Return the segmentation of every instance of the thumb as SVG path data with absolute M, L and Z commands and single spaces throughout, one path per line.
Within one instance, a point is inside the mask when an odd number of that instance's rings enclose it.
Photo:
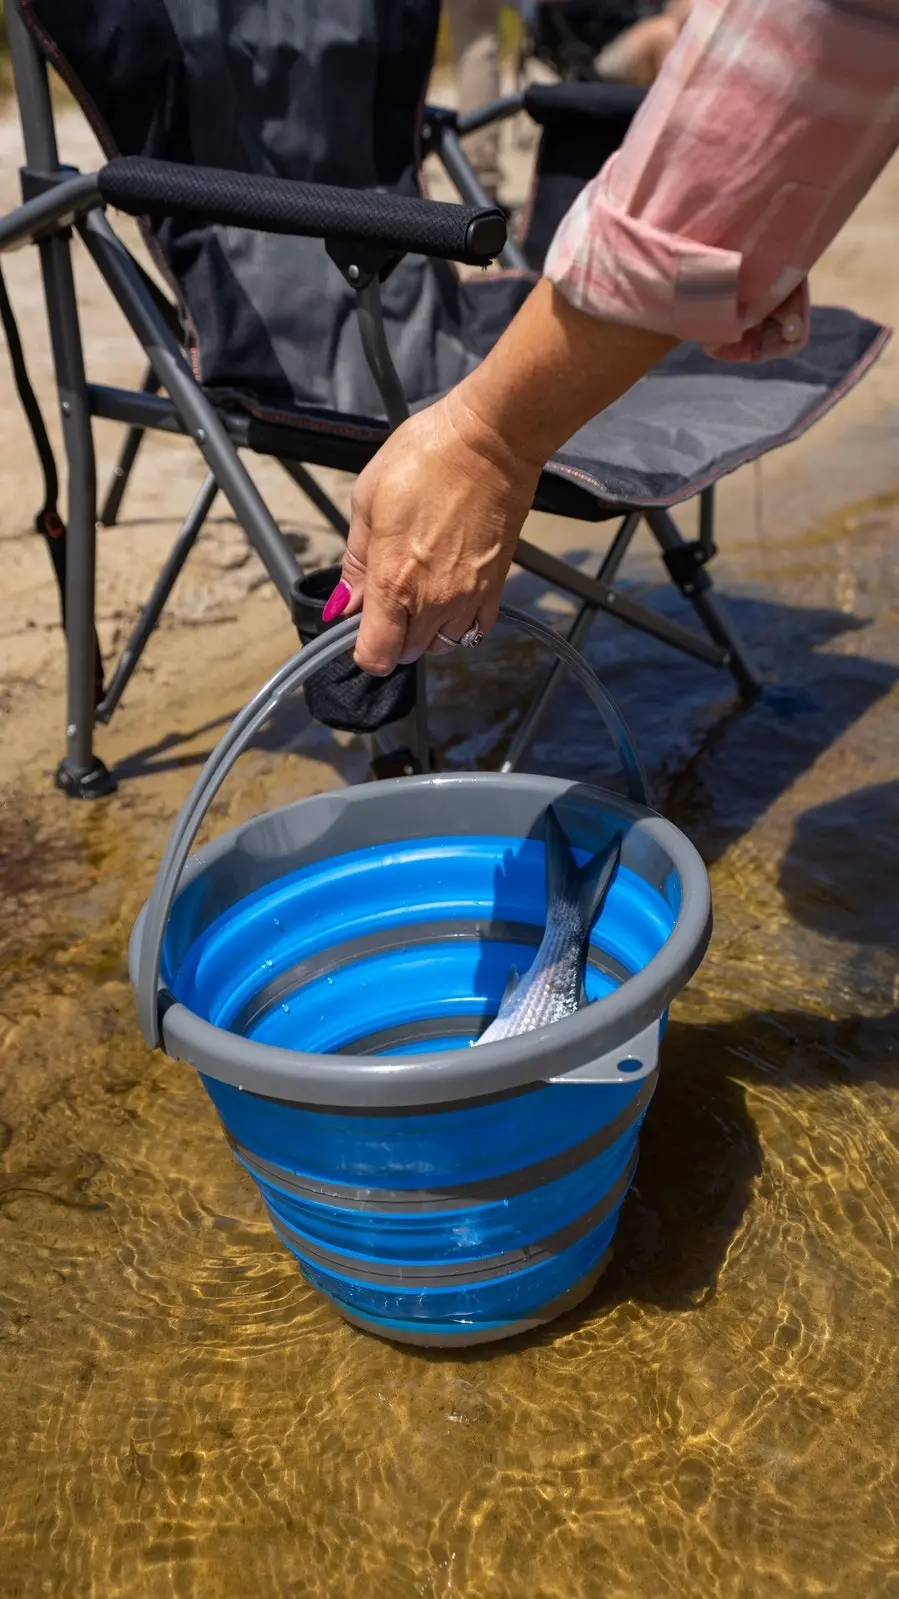
M 348 618 L 359 613 L 363 603 L 366 569 L 365 554 L 368 542 L 367 528 L 355 521 L 351 525 L 341 567 L 341 577 L 325 604 L 322 620 L 327 624 L 341 616 Z
M 354 653 L 355 663 L 364 671 L 377 676 L 387 676 L 396 668 L 404 652 L 410 616 L 400 602 L 373 585 L 370 589 L 362 616 L 361 625 Z

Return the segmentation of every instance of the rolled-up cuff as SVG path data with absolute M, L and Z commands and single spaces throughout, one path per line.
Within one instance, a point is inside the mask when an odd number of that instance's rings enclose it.
M 609 165 L 584 189 L 558 229 L 546 258 L 544 273 L 576 308 L 606 321 L 645 329 L 702 345 L 712 354 L 730 360 L 764 360 L 795 353 L 804 345 L 807 329 L 807 292 L 801 305 L 793 294 L 788 301 L 790 315 L 781 334 L 779 313 L 763 306 L 756 317 L 739 303 L 742 253 L 698 243 L 678 234 L 665 232 L 617 208 L 608 198 Z
M 701 245 L 679 235 L 664 232 L 615 208 L 606 197 L 605 172 L 586 187 L 559 227 L 547 255 L 544 272 L 575 307 L 608 321 L 636 326 L 684 340 L 723 345 L 739 341 L 743 335 L 738 302 L 741 253 Z

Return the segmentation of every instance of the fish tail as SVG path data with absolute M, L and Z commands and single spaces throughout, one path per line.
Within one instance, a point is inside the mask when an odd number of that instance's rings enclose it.
M 574 900 L 586 938 L 601 908 L 617 869 L 621 850 L 621 834 L 616 834 L 609 844 L 582 868 L 578 868 L 573 858 L 569 843 L 554 808 L 551 804 L 545 814 L 544 840 L 546 861 L 547 904 L 549 908 L 566 900 Z
M 544 840 L 547 906 L 547 919 L 551 916 L 553 908 L 574 899 L 577 893 L 577 868 L 571 854 L 569 843 L 560 823 L 554 807 L 550 805 L 546 810 L 544 818 Z
M 577 870 L 577 896 L 578 908 L 585 935 L 588 935 L 601 910 L 618 868 L 621 853 L 622 835 L 617 832 L 607 846 L 582 868 Z

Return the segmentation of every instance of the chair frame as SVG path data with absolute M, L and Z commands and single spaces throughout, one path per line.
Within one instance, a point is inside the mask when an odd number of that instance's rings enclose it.
M 310 465 L 359 470 L 359 444 L 297 428 L 268 424 L 217 407 L 196 381 L 182 350 L 176 310 L 119 240 L 105 216 L 97 177 L 60 164 L 46 64 L 13 4 L 6 18 L 27 163 L 21 172 L 23 204 L 0 220 L 0 253 L 32 242 L 38 247 L 67 460 L 67 551 L 64 600 L 67 658 L 66 753 L 57 770 L 56 785 L 72 797 L 93 797 L 113 791 L 117 781 L 94 751 L 94 726 L 109 722 L 218 493 L 222 492 L 288 608 L 302 571 L 238 453 L 244 448 L 276 458 L 298 488 L 343 538 L 348 532 L 347 520 L 309 470 Z M 610 545 L 592 577 L 521 538 L 515 564 L 579 602 L 567 637 L 580 649 L 600 612 L 612 616 L 710 665 L 729 668 L 742 695 L 753 696 L 761 686 L 760 674 L 713 592 L 706 567 L 715 552 L 713 487 L 701 491 L 699 538 L 685 540 L 668 510 L 598 505 L 591 519 L 619 521 Z M 96 526 L 115 524 L 145 431 L 191 435 L 209 470 L 105 688 L 97 698 L 95 667 Z M 129 391 L 87 381 L 71 255 L 71 229 L 75 228 L 149 359 L 140 387 Z M 380 279 L 403 251 L 328 243 L 329 252 L 356 291 L 361 341 L 392 431 L 409 413 L 389 351 L 381 314 Z M 427 106 L 422 129 L 423 150 L 436 154 L 466 205 L 496 212 L 458 143 L 466 133 L 516 114 L 525 102 L 521 94 L 504 97 L 465 117 Z M 697 612 L 702 633 L 662 616 L 614 585 L 636 530 L 644 520 L 655 538 L 671 577 Z M 126 427 L 125 441 L 99 513 L 92 419 L 110 419 Z M 565 679 L 565 668 L 555 666 L 522 721 L 502 768 L 518 766 Z M 421 769 L 427 769 L 429 753 L 425 666 L 421 663 L 415 727 L 406 731 Z M 371 752 L 388 755 L 379 775 L 405 770 L 408 751 L 398 751 L 399 766 L 390 767 L 398 737 L 391 728 L 373 738 Z M 504 267 L 528 270 L 519 247 L 509 239 L 498 253 Z

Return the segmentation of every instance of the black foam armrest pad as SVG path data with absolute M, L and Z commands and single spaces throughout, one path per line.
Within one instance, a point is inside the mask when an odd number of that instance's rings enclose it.
M 524 108 L 533 121 L 542 126 L 560 123 L 630 121 L 645 97 L 645 89 L 625 84 L 601 83 L 586 83 L 532 84 L 523 93 Z
M 506 219 L 499 209 L 438 202 L 377 191 L 352 189 L 132 157 L 115 158 L 97 174 L 102 201 L 130 215 L 189 216 L 203 221 L 273 233 L 363 243 L 475 265 L 485 265 L 499 254 L 506 241 Z

